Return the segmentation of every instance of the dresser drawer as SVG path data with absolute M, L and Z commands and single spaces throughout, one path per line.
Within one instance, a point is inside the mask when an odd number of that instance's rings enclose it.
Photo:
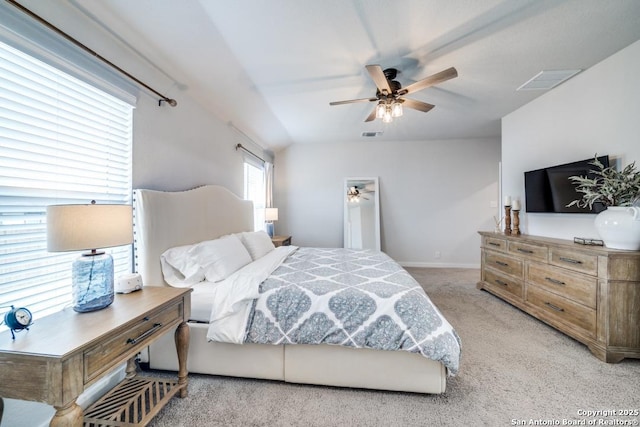
M 86 350 L 84 354 L 84 380 L 85 384 L 91 381 L 120 362 L 119 356 L 123 355 L 137 348 L 143 348 L 162 335 L 166 330 L 182 321 L 184 308 L 183 302 L 179 301 L 168 307 L 164 307 L 133 324 L 129 324 L 117 330 L 112 338 L 103 341 L 99 344 Z
M 586 307 L 543 289 L 534 285 L 527 285 L 526 301 L 533 305 L 552 317 L 558 319 L 576 326 L 588 333 L 591 337 L 595 337 L 596 329 L 596 310 Z
M 508 252 L 522 256 L 531 259 L 535 259 L 542 260 L 546 261 L 548 257 L 548 249 L 546 246 L 527 243 L 521 242 L 509 242 L 508 248 Z
M 514 279 L 509 277 L 493 271 L 490 269 L 486 269 L 484 272 L 484 279 L 487 284 L 493 289 L 497 288 L 500 292 L 504 291 L 508 292 L 521 299 L 523 298 L 523 285 L 521 280 Z
M 485 251 L 485 266 L 490 267 L 519 278 L 523 278 L 523 261 L 509 256 L 489 251 Z
M 507 248 L 507 241 L 504 239 L 484 236 L 484 247 L 494 250 L 506 252 Z
M 530 263 L 528 267 L 528 283 L 532 283 L 552 292 L 560 295 L 579 303 L 595 309 L 597 297 L 597 278 L 592 276 L 575 273 L 570 272 L 564 269 L 544 264 Z
M 587 254 L 577 251 L 566 249 L 551 248 L 550 263 L 561 267 L 595 276 L 597 276 L 598 260 L 596 255 Z

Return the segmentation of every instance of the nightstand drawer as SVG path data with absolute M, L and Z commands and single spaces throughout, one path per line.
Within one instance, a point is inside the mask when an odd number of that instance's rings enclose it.
M 89 382 L 114 366 L 119 356 L 146 347 L 154 340 L 162 335 L 169 328 L 183 321 L 184 306 L 182 300 L 149 315 L 141 319 L 133 325 L 129 324 L 118 330 L 113 337 L 89 349 L 84 352 L 84 380 L 85 384 Z

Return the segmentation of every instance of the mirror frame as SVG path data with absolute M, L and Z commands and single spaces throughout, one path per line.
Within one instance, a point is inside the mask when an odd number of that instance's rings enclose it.
M 375 244 L 376 242 L 375 250 L 381 251 L 380 213 L 379 182 L 378 177 L 348 177 L 344 178 L 343 193 L 343 247 L 348 248 L 349 239 L 348 236 L 348 203 L 347 193 L 350 187 L 349 182 L 352 181 L 373 181 L 375 191 L 374 198 L 374 206 Z

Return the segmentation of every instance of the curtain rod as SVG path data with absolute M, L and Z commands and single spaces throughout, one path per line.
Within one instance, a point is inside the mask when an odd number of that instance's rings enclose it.
M 114 64 L 91 49 L 41 17 L 25 7 L 13 0 L 5 0 L 10 4 L 48 28 L 52 30 L 74 44 L 95 57 L 101 61 L 127 77 L 160 97 L 158 103 L 159 107 L 164 102 L 173 107 L 177 106 L 177 101 L 166 96 L 157 91 L 138 79 L 121 68 Z
M 254 153 L 243 146 L 242 144 L 238 143 L 235 148 L 236 148 L 236 150 L 240 149 L 253 156 L 258 159 L 264 163 L 266 163 L 266 161 L 259 156 Z

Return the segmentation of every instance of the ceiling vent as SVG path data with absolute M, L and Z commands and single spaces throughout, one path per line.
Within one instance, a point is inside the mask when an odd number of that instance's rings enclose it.
M 516 91 L 525 90 L 548 90 L 556 86 L 572 77 L 581 71 L 579 68 L 575 70 L 560 70 L 542 71 L 522 85 Z
M 361 136 L 363 137 L 372 138 L 379 136 L 383 134 L 383 131 L 377 131 L 373 132 L 362 132 Z

